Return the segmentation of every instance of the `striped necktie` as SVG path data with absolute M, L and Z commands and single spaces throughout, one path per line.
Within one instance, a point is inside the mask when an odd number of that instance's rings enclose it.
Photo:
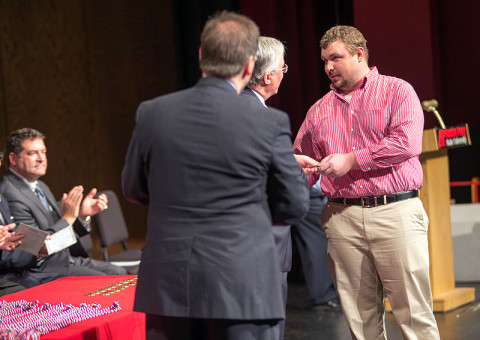
M 50 205 L 47 200 L 47 199 L 43 191 L 39 185 L 37 183 L 36 189 L 35 187 L 35 192 L 37 196 L 40 200 L 42 204 L 49 213 L 52 218 L 53 222 L 55 222 L 55 215 Z
M 42 204 L 49 213 L 52 219 L 52 221 L 54 224 L 57 220 L 55 211 L 54 211 L 48 202 L 46 197 L 43 191 L 39 185 L 37 183 L 35 190 L 35 192 Z M 68 254 L 69 262 L 73 263 L 75 262 L 67 248 Z M 38 260 L 37 262 L 37 266 L 39 266 L 44 262 L 45 258 Z

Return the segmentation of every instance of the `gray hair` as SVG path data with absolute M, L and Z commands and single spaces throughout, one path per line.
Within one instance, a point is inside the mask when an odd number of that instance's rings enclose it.
M 251 78 L 248 85 L 258 85 L 261 83 L 263 76 L 267 73 L 273 73 L 277 72 L 278 65 L 280 61 L 285 55 L 285 47 L 283 43 L 276 39 L 270 37 L 260 36 L 257 50 L 256 55 L 256 60 L 254 70 Z

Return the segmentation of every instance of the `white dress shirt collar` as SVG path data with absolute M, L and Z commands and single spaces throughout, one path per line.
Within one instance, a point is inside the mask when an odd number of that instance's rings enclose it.
M 36 187 L 38 183 L 38 181 L 31 182 L 27 180 L 27 179 L 11 168 L 9 168 L 9 170 L 26 183 L 32 191 L 33 192 L 35 192 Z
M 264 99 L 259 93 L 254 90 L 250 88 L 250 89 L 258 98 L 265 107 L 267 107 Z

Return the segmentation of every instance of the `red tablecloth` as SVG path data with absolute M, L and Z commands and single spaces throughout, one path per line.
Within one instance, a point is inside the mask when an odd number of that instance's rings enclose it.
M 132 340 L 145 339 L 145 314 L 133 311 L 135 285 L 109 295 L 103 295 L 87 296 L 87 294 L 114 284 L 134 276 L 130 275 L 127 276 L 106 276 L 84 277 L 69 277 L 61 279 L 0 298 L 8 302 L 19 300 L 34 301 L 38 300 L 40 304 L 49 303 L 53 305 L 61 302 L 78 306 L 82 303 L 99 303 L 102 308 L 111 306 L 115 301 L 119 301 L 121 310 L 117 312 L 76 323 L 62 329 L 41 336 L 42 340 L 54 339 L 85 340 L 109 339 L 116 340 L 127 339 Z

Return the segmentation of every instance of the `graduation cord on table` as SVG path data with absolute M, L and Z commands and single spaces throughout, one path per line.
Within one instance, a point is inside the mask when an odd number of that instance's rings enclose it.
M 30 302 L 23 300 L 9 302 L 3 301 L 0 302 L 0 340 L 9 339 L 33 340 L 40 339 L 41 335 L 57 330 L 77 322 L 116 312 L 121 310 L 119 302 L 115 301 L 110 307 L 102 308 L 100 304 L 96 303 L 91 304 L 81 303 L 79 307 L 68 304 L 61 303 L 53 305 L 47 303 L 40 305 L 38 301 Z

